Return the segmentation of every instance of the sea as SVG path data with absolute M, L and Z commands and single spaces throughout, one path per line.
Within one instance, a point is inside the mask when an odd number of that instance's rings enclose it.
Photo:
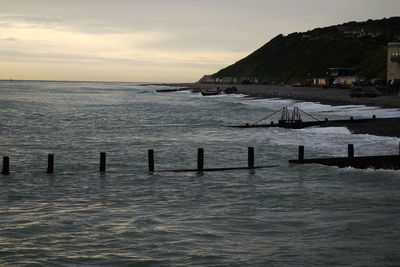
M 205 97 L 190 91 L 158 93 L 154 90 L 176 88 L 163 84 L 102 82 L 0 81 L 0 154 L 10 158 L 10 175 L 0 175 L 0 265 L 7 266 L 400 266 L 400 171 L 328 167 L 319 165 L 289 165 L 288 160 L 297 158 L 299 145 L 305 146 L 305 158 L 346 156 L 348 144 L 354 144 L 356 156 L 399 154 L 399 138 L 354 134 L 345 128 L 284 129 L 280 128 L 234 128 L 229 126 L 253 123 L 284 107 L 291 110 L 296 107 L 320 119 L 387 117 L 400 116 L 400 110 L 355 105 L 333 106 L 292 100 L 251 98 L 243 95 L 222 95 Z M 276 166 L 271 168 L 214 172 L 175 172 L 171 170 L 196 168 L 198 148 L 204 148 L 205 168 L 246 167 L 248 147 L 255 147 L 255 166 Z M 46 174 L 47 154 L 55 154 L 55 170 L 53 174 Z M 155 171 L 149 174 L 147 156 L 149 148 L 155 151 Z M 99 173 L 99 152 L 107 152 L 106 173 Z M 279 114 L 264 123 L 279 119 Z

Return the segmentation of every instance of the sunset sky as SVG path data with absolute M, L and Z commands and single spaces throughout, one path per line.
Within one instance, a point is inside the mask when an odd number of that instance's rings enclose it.
M 201 0 L 107 0 L 0 0 L 0 79 L 86 80 L 105 81 L 172 82 L 189 82 L 196 81 L 204 74 L 211 74 L 228 65 L 244 57 L 278 34 L 286 34 L 355 20 L 360 21 L 400 15 L 400 7 L 399 0 L 338 0 L 332 1 L 310 0 Z

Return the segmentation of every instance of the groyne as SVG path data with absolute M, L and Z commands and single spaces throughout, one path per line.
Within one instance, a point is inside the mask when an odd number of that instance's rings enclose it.
M 304 146 L 299 146 L 298 155 L 298 159 L 294 160 L 289 160 L 289 164 L 318 164 L 330 166 L 336 166 L 341 168 L 346 167 L 350 167 L 364 169 L 368 168 L 379 169 L 387 169 L 400 170 L 400 144 L 399 147 L 399 155 L 387 155 L 363 156 L 355 157 L 354 148 L 354 144 L 349 144 L 347 157 L 314 158 L 308 159 L 304 158 L 305 150 Z M 148 157 L 148 169 L 142 171 L 147 171 L 151 174 L 155 172 L 196 172 L 200 173 L 205 172 L 230 171 L 235 170 L 253 170 L 258 169 L 278 167 L 278 165 L 269 165 L 267 164 L 255 165 L 255 151 L 254 147 L 248 147 L 247 160 L 247 166 L 206 167 L 204 162 L 205 156 L 205 152 L 203 148 L 198 148 L 197 153 L 197 168 L 187 168 L 155 169 L 155 153 L 153 149 L 149 149 L 147 153 Z M 55 154 L 48 154 L 47 161 L 47 168 L 45 172 L 48 174 L 53 174 L 56 172 L 55 167 Z M 101 173 L 105 173 L 107 169 L 107 156 L 106 152 L 100 152 L 99 167 L 98 171 Z M 2 175 L 8 175 L 11 173 L 9 156 L 4 156 L 2 164 Z
M 348 144 L 348 155 L 345 157 L 318 158 L 305 159 L 304 154 L 305 154 L 305 150 L 304 146 L 299 146 L 298 155 L 298 160 L 289 160 L 289 164 L 317 164 L 329 166 L 336 166 L 340 168 L 349 167 L 360 169 L 383 169 L 400 170 L 400 145 L 399 148 L 399 155 L 388 155 L 366 156 L 361 156 L 355 157 L 354 146 L 353 144 Z

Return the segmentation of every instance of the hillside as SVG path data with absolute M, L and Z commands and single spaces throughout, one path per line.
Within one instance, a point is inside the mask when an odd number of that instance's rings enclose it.
M 328 69 L 332 67 L 348 67 L 353 68 L 356 75 L 360 75 L 370 78 L 386 78 L 386 72 L 387 42 L 400 41 L 400 16 L 379 20 L 370 20 L 363 22 L 353 22 L 322 28 L 318 28 L 304 33 L 293 33 L 287 36 L 279 35 L 248 56 L 212 75 L 213 78 L 234 77 L 254 77 L 266 82 L 293 82 L 305 80 L 308 76 L 319 77 L 324 77 Z

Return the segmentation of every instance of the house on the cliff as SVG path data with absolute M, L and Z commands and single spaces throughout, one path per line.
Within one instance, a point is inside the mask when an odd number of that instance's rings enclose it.
M 388 45 L 387 72 L 387 80 L 389 84 L 393 86 L 400 87 L 400 43 L 389 43 Z
M 204 75 L 199 81 L 199 83 L 220 83 L 220 78 L 216 77 L 214 77 L 211 75 Z

